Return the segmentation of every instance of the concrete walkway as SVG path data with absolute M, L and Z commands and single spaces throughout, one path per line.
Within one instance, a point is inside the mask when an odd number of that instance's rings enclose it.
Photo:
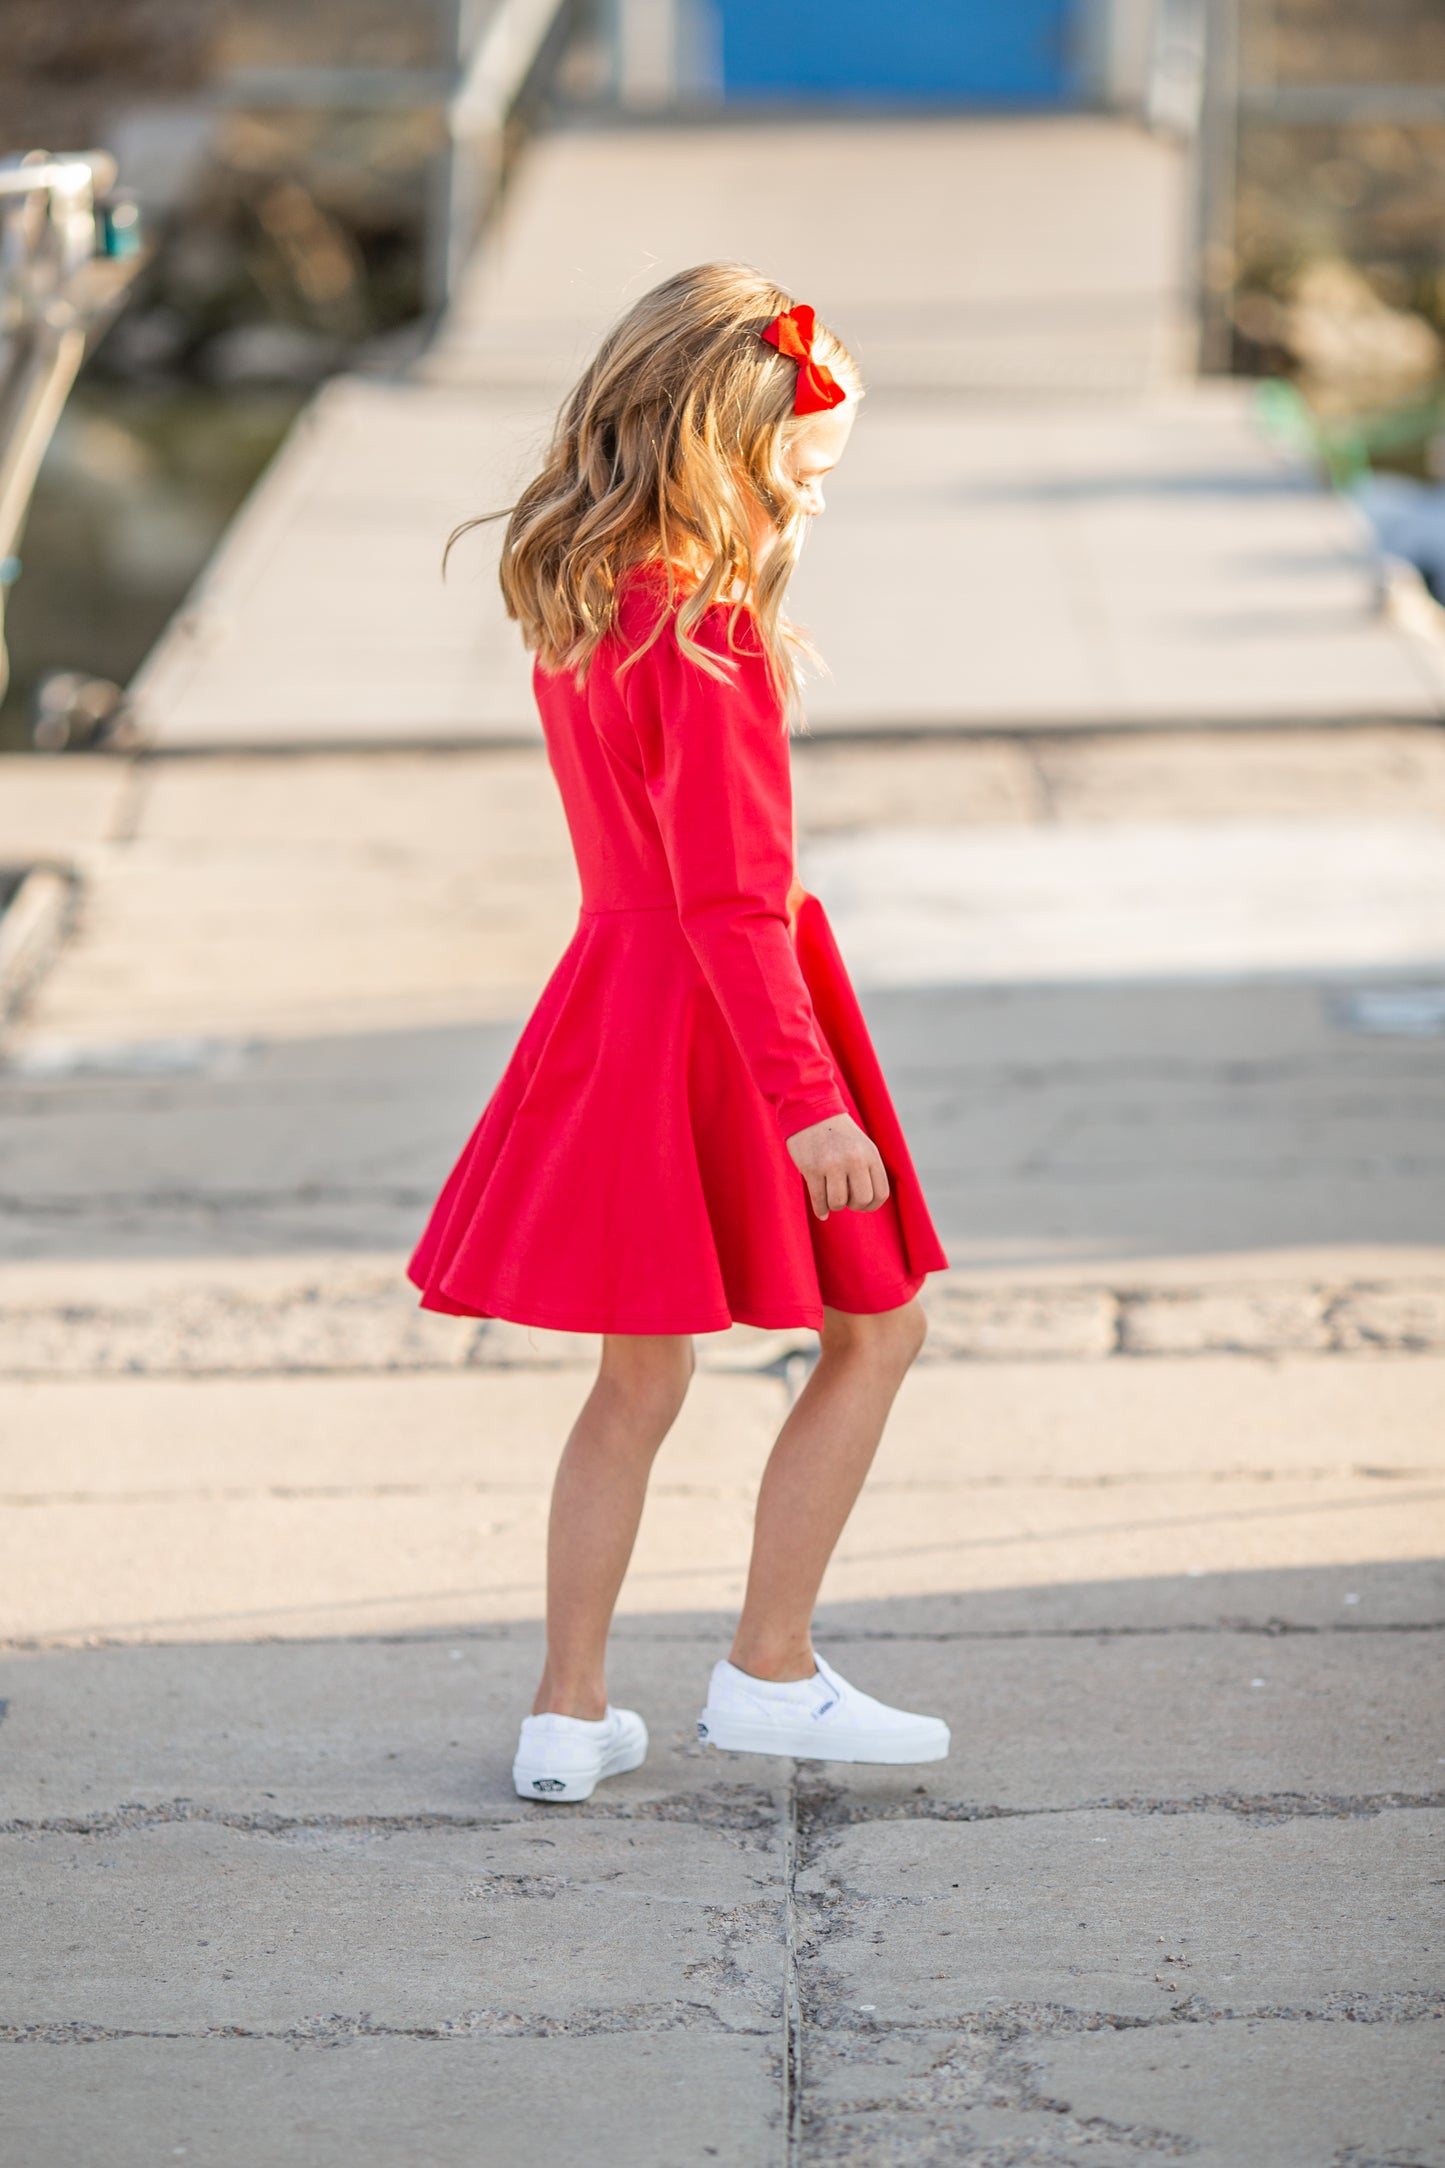
M 495 532 L 471 538 L 442 586 L 439 539 L 465 517 L 505 505 L 535 465 L 561 393 L 620 306 L 670 269 L 724 255 L 775 267 L 855 341 L 870 389 L 858 432 L 797 581 L 797 609 L 832 666 L 808 702 L 818 731 L 1038 729 L 1439 717 L 1445 698 L 1445 654 L 1379 618 L 1362 534 L 1344 508 L 1279 458 L 1257 431 L 1246 387 L 1189 385 L 1182 377 L 1184 208 L 1177 152 L 1129 125 L 1079 120 L 888 123 L 560 134 L 535 146 L 499 230 L 422 369 L 404 384 L 339 381 L 309 411 L 136 690 L 143 720 L 166 748 L 535 739 L 528 672 L 494 590 Z M 609 217 L 579 244 L 578 205 L 605 202 Z
M 453 383 L 328 394 L 310 500 L 291 466 L 241 529 L 178 716 L 231 718 L 136 760 L 7 758 L 0 780 L 0 864 L 48 859 L 74 869 L 82 906 L 64 951 L 0 1042 L 0 1686 L 7 1910 L 0 2044 L 8 2148 L 29 2168 L 464 2168 L 493 2153 L 585 2166 L 1112 2168 L 1183 2156 L 1207 2168 L 1445 2168 L 1432 2082 L 1441 2028 L 1438 1916 L 1445 1348 L 1438 850 L 1445 835 L 1445 739 L 1417 719 L 1257 731 L 1244 718 L 1269 692 L 1268 646 L 1238 629 L 1227 651 L 1246 691 L 1227 733 L 1189 727 L 798 742 L 796 768 L 805 865 L 842 929 L 955 1269 L 930 1285 L 931 1336 L 826 1585 L 819 1641 L 864 1687 L 946 1715 L 956 1744 L 947 1764 L 890 1772 L 704 1756 L 692 1724 L 745 1571 L 751 1496 L 772 1434 L 806 1374 L 808 1335 L 739 1330 L 700 1341 L 701 1373 L 660 1466 L 618 1629 L 612 1691 L 652 1726 L 650 1761 L 575 1811 L 518 1802 L 507 1765 L 537 1662 L 546 1487 L 596 1350 L 569 1336 L 420 1315 L 399 1272 L 408 1243 L 568 932 L 576 896 L 550 780 L 535 744 L 294 749 L 328 699 L 327 640 L 362 639 L 378 740 L 402 740 L 397 701 L 428 654 L 443 691 L 473 666 L 403 580 L 374 611 L 360 570 L 446 524 L 445 427 L 388 499 L 366 485 L 366 401 L 415 401 L 427 427 L 483 393 Z M 1403 649 L 1370 623 L 1357 700 L 1386 717 Z M 984 463 L 989 434 L 960 390 L 955 445 Z M 350 402 L 351 496 L 330 419 Z M 1036 507 L 1046 538 L 1074 516 L 1057 492 Z M 899 680 L 919 710 L 931 696 L 926 656 Z M 435 364 L 481 338 L 482 300 Z

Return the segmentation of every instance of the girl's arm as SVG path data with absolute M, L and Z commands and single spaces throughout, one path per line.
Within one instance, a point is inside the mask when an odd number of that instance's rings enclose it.
M 831 1058 L 824 1047 L 789 932 L 788 897 L 794 880 L 788 741 L 761 653 L 729 654 L 722 611 L 706 618 L 697 639 L 736 664 L 732 683 L 722 683 L 680 654 L 671 625 L 621 678 L 622 694 L 638 736 L 647 783 L 672 875 L 681 923 L 748 1067 L 774 1111 L 783 1139 L 846 1111 Z

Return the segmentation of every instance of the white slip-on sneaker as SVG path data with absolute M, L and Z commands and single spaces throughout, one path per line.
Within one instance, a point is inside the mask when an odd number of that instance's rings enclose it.
M 906 1764 L 944 1759 L 950 1750 L 950 1731 L 941 1720 L 893 1708 L 854 1688 L 818 1657 L 816 1674 L 808 1680 L 778 1683 L 756 1679 L 725 1660 L 714 1665 L 707 1704 L 698 1722 L 699 1740 L 719 1749 L 835 1761 Z
M 515 1788 L 520 1797 L 551 1803 L 573 1803 L 589 1799 L 599 1780 L 637 1768 L 645 1758 L 649 1741 L 645 1724 L 636 1712 L 609 1706 L 605 1718 L 596 1721 L 582 1720 L 551 1712 L 524 1718 L 512 1774 Z

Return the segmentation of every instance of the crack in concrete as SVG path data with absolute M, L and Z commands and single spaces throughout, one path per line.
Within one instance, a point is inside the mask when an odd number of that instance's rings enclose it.
M 1369 2024 L 1432 2022 L 1445 2018 L 1445 1990 L 1337 1990 L 1317 1999 L 1295 2003 L 1217 2004 L 1195 1995 L 1170 2003 L 1154 2014 L 1134 2014 L 1077 2008 L 1063 2003 L 1023 2001 L 937 2018 L 912 2016 L 897 2020 L 871 2016 L 863 2023 L 854 2009 L 814 2010 L 809 2014 L 832 2034 L 859 2037 L 951 2034 L 966 2039 L 995 2039 L 1008 2043 L 1027 2039 L 1112 2031 L 1161 2031 L 1188 2025 L 1251 2024 L 1264 2021 Z
M 778 1950 L 781 1906 L 778 1896 L 730 1907 L 706 1906 L 709 1924 L 720 1945 L 716 1955 L 685 1964 L 684 1976 L 718 1994 L 741 1999 L 744 2005 L 756 2010 L 760 2020 L 775 2030 L 781 2020 L 786 2023 L 786 1978 L 780 1983 L 773 1968 Z M 767 1954 L 762 1977 L 747 1962 L 749 1953 L 760 1948 Z
M 1013 2168 L 1026 2159 L 1033 2168 L 1076 2168 L 1082 2153 L 1105 2139 L 1133 2156 L 1177 2158 L 1198 2148 L 1187 2132 L 1099 2115 L 1078 2116 L 1070 2102 L 1049 2091 L 1028 2051 L 1031 2043 L 1084 2031 L 1161 2031 L 1181 2021 L 1175 2012 L 1156 2018 L 1119 2017 L 1031 2004 L 961 2020 L 874 2025 L 821 2033 L 816 2050 L 824 2074 L 834 2080 L 834 2097 L 809 2115 L 805 2158 L 839 2168 Z M 1263 2018 L 1296 2018 L 1307 2023 L 1395 2023 L 1429 2019 L 1436 2012 L 1399 2006 L 1400 1998 L 1331 1997 L 1328 2004 L 1189 2012 L 1183 2023 L 1255 2025 Z M 919 2051 L 914 2067 L 889 2091 L 877 2090 L 873 2066 L 859 2073 L 870 2089 L 838 2098 L 836 2087 L 869 2034 L 893 2047 L 892 2061 L 906 2060 L 909 2046 Z M 1360 2149 L 1347 2148 L 1332 2157 L 1331 2168 L 1424 2168 L 1418 2162 L 1373 2160 Z M 998 2110 L 1020 2119 L 1006 2135 L 997 2128 Z M 985 2112 L 981 2127 L 968 2120 L 977 2109 Z
M 1431 2164 L 1417 2153 L 1408 2158 L 1400 2154 L 1378 2155 L 1361 2147 L 1350 2145 L 1336 2151 L 1331 2157 L 1329 2168 L 1431 2168 Z
M 1106 2139 L 1134 2155 L 1175 2157 L 1194 2148 L 1186 2136 L 1150 2125 L 1074 2116 L 1069 2102 L 1048 2096 L 1021 2050 L 1034 2041 L 1081 2033 L 1148 2031 L 1261 2022 L 1393 2024 L 1445 2018 L 1445 1991 L 1341 1991 L 1293 2003 L 1218 2004 L 1191 1993 L 1146 2016 L 1082 2009 L 1061 2002 L 1005 2001 L 945 2018 L 882 2018 L 856 2005 L 827 1963 L 832 1939 L 927 1901 L 925 1896 L 866 1897 L 837 1881 L 824 1891 L 798 1897 L 798 1973 L 815 2079 L 804 2114 L 798 2161 L 842 2168 L 949 2168 L 964 2162 L 1001 2168 L 1025 2157 L 1038 2168 L 1075 2168 L 1080 2149 Z M 796 1790 L 799 1863 L 820 1865 L 839 1830 L 864 1822 L 909 1819 L 970 1820 L 1089 1811 L 1162 1814 L 1222 1812 L 1265 1823 L 1306 1816 L 1364 1816 L 1391 1809 L 1445 1805 L 1445 1795 L 1217 1794 L 1182 1800 L 1115 1799 L 1083 1807 L 1009 1808 L 932 1800 L 920 1790 L 907 1800 L 877 1804 L 850 1800 L 839 1786 L 803 1773 Z M 942 2044 L 930 2067 L 891 2090 L 878 2092 L 878 2047 L 891 2042 L 890 2062 L 907 2042 Z M 971 2130 L 967 2114 L 977 2108 L 1045 2119 L 1002 2141 L 995 2121 Z M 865 2096 L 838 2099 L 828 2088 L 856 2051 L 867 2064 Z
M 1009 1819 L 1056 1818 L 1104 1812 L 1138 1816 L 1227 1815 L 1264 1825 L 1311 1818 L 1372 1819 L 1385 1812 L 1445 1808 L 1445 1790 L 1428 1793 L 1388 1792 L 1366 1795 L 1296 1792 L 1254 1794 L 1230 1791 L 1170 1799 L 1131 1794 L 1051 1805 L 1013 1805 L 940 1799 L 921 1789 L 908 1799 L 876 1801 L 851 1798 L 833 1782 L 805 1777 L 800 1782 L 798 1796 L 799 1831 L 805 1844 L 820 1849 L 833 1831 L 875 1823 L 917 1821 L 964 1823 Z
M 955 2040 L 935 2056 L 930 2068 L 909 2078 L 906 2089 L 835 2100 L 815 2122 L 813 2157 L 848 2168 L 881 2168 L 918 2162 L 944 2168 L 964 2161 L 985 2168 L 1011 2168 L 1025 2158 L 1035 2168 L 1076 2168 L 1079 2146 L 1093 2147 L 1103 2136 L 1135 2153 L 1163 2153 L 1171 2157 L 1194 2149 L 1188 2140 L 1148 2124 L 1124 2123 L 1105 2117 L 1075 2118 L 1070 2104 L 1042 2093 L 1033 2065 L 1001 2043 Z M 977 2108 L 1052 2119 L 1042 2130 L 1020 2131 L 1011 2142 L 975 2133 L 963 2118 Z M 832 2041 L 834 2067 L 846 2066 L 849 2054 Z
M 308 1814 L 292 1815 L 268 1811 L 242 1813 L 179 1798 L 155 1803 L 129 1802 L 88 1815 L 0 1820 L 0 1835 L 39 1839 L 49 1836 L 110 1837 L 181 1824 L 221 1827 L 243 1835 L 285 1840 L 294 1836 L 361 1834 L 384 1836 L 418 1833 L 461 1834 L 547 1824 L 558 1809 L 521 1802 L 517 1810 L 504 1813 Z M 566 1821 L 682 1824 L 753 1841 L 745 1849 L 770 1849 L 776 1825 L 776 1805 L 771 1793 L 745 1785 L 720 1785 L 703 1792 L 632 1803 L 589 1800 L 566 1809 Z
M 1370 1819 L 1387 1812 L 1445 1808 L 1445 1792 L 1354 1795 L 1291 1792 L 1254 1794 L 1225 1792 L 1170 1799 L 1128 1794 L 1047 1805 L 1021 1805 L 940 1799 L 920 1791 L 906 1800 L 851 1800 L 839 1787 L 800 1768 L 790 1786 L 782 1837 L 785 1887 L 793 1891 L 798 1865 L 809 1864 L 836 1830 L 876 1823 L 934 1821 L 954 1824 L 1009 1819 L 1056 1818 L 1102 1813 L 1148 1816 L 1224 1814 L 1265 1824 L 1307 1818 Z M 332 1834 L 388 1836 L 415 1833 L 462 1833 L 544 1825 L 557 1810 L 535 1805 L 507 1813 L 301 1814 L 232 1811 L 179 1798 L 159 1803 L 128 1802 L 88 1815 L 0 1820 L 0 1835 L 29 1839 L 49 1837 L 110 1837 L 181 1824 L 211 1825 L 245 1835 L 277 1839 Z M 737 1837 L 765 1840 L 747 1849 L 771 1849 L 780 1815 L 774 1795 L 742 1785 L 636 1803 L 585 1803 L 567 1809 L 567 1821 L 682 1824 Z
M 335 2013 L 303 2019 L 298 2025 L 272 2028 L 238 2024 L 189 2027 L 108 2027 L 84 2019 L 40 2021 L 30 2024 L 0 2022 L 0 2046 L 81 2046 L 120 2041 L 242 2040 L 283 2043 L 297 2048 L 328 2047 L 360 2037 L 430 2040 L 489 2038 L 541 2038 L 687 2030 L 750 2038 L 766 2031 L 766 2025 L 730 2024 L 706 2004 L 675 1999 L 667 2002 L 586 2009 L 565 2020 L 492 2008 L 469 2009 L 431 2023 L 408 2026 L 378 2021 L 369 2013 Z

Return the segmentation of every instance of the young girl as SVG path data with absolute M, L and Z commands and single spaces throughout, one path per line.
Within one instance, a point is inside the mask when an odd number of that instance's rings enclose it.
M 438 1201 L 407 1268 L 426 1308 L 603 1336 L 599 1374 L 557 1468 L 549 1530 L 546 1664 L 513 1770 L 522 1797 L 573 1802 L 645 1758 L 642 1718 L 608 1704 L 604 1664 L 610 1622 L 637 1532 L 651 1463 L 680 1409 L 694 1368 L 693 1337 L 734 1323 L 819 1329 L 821 1356 L 778 1438 L 760 1487 L 747 1593 L 730 1657 L 714 1666 L 698 1736 L 720 1749 L 896 1764 L 944 1757 L 950 1740 L 943 1722 L 888 1707 L 851 1687 L 812 1651 L 811 1616 L 823 1573 L 869 1468 L 894 1396 L 925 1335 L 917 1294 L 925 1274 L 947 1266 L 862 1017 L 820 904 L 797 882 L 788 759 L 796 646 L 780 610 L 808 520 L 823 510 L 823 480 L 842 455 L 862 391 L 855 362 L 812 313 L 748 268 L 723 263 L 683 272 L 654 288 L 620 321 L 565 404 L 546 464 L 509 516 L 500 572 L 506 604 L 536 655 L 536 697 L 580 872 L 580 924 Z

